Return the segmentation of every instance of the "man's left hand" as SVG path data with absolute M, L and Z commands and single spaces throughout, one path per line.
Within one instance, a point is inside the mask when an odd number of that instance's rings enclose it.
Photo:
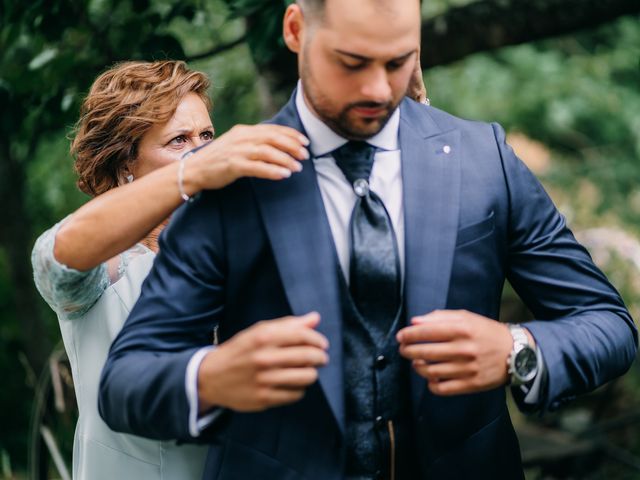
M 488 390 L 506 384 L 508 379 L 507 360 L 512 348 L 513 340 L 507 325 L 480 315 L 462 310 L 438 310 L 423 316 L 415 317 L 411 320 L 411 325 L 400 330 L 397 335 L 401 355 L 410 360 L 416 372 L 427 380 L 432 393 L 440 395 L 458 395 Z

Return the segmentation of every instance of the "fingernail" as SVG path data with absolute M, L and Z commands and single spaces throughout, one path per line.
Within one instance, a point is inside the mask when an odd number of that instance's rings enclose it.
M 303 316 L 307 318 L 315 318 L 319 321 L 320 320 L 320 316 L 318 312 L 313 311 L 303 315 Z
M 299 152 L 303 159 L 309 159 L 310 155 L 307 149 L 305 148 L 300 148 Z
M 300 137 L 299 135 L 299 140 L 303 145 L 308 146 L 310 143 L 309 139 L 306 137 L 301 135 Z
M 299 162 L 295 162 L 294 165 L 294 170 L 297 172 L 301 172 L 303 169 L 303 167 L 301 163 Z
M 280 174 L 283 178 L 287 178 L 291 177 L 292 173 L 291 171 L 285 168 L 278 168 L 278 170 Z

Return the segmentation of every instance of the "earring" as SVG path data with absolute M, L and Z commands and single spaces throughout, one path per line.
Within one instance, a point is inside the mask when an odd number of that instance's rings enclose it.
M 131 174 L 126 177 L 127 182 L 129 183 L 133 182 L 134 178 L 132 174 Z

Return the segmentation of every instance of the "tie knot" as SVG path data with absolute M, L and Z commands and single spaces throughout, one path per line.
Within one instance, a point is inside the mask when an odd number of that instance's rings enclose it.
M 349 182 L 355 187 L 363 182 L 368 182 L 374 161 L 375 147 L 363 141 L 350 141 L 332 152 L 338 166 L 342 171 Z M 356 189 L 356 193 L 361 196 L 358 192 L 363 189 Z

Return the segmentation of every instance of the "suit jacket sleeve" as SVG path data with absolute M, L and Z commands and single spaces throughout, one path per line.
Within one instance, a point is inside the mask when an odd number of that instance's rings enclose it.
M 141 295 L 124 326 L 112 345 L 101 379 L 99 397 L 99 412 L 112 430 L 142 435 L 149 438 L 191 440 L 188 427 L 189 407 L 185 387 L 185 376 L 188 363 L 193 354 L 201 347 L 212 344 L 212 333 L 223 312 L 222 240 L 220 215 L 215 198 L 217 192 L 204 192 L 194 203 L 185 205 L 175 213 L 170 224 L 161 235 L 159 244 L 160 250 L 153 268 L 142 287 Z
M 635 325 L 618 293 L 596 266 L 587 252 L 576 240 L 566 225 L 565 219 L 557 210 L 537 179 L 516 156 L 505 142 L 504 133 L 499 126 L 493 125 L 502 160 L 509 198 L 507 272 L 507 278 L 537 319 L 524 324 L 533 335 L 544 359 L 547 377 L 538 404 L 533 406 L 524 404 L 521 389 L 513 389 L 515 399 L 522 410 L 539 409 L 554 409 L 581 393 L 587 392 L 625 372 L 635 357 L 637 346 L 637 333 Z

